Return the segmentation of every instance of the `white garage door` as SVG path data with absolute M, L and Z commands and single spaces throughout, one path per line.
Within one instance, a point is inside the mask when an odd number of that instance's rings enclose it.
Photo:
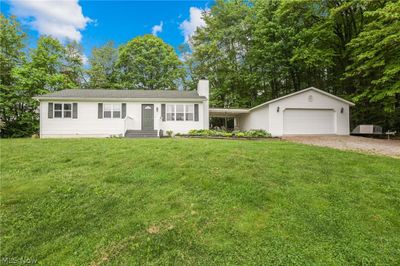
M 309 109 L 286 109 L 284 112 L 284 134 L 335 134 L 334 118 L 334 114 L 333 110 Z

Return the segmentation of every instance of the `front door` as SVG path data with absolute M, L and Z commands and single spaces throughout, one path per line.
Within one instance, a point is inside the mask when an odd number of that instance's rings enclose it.
M 152 104 L 142 104 L 142 130 L 154 130 L 154 105 Z

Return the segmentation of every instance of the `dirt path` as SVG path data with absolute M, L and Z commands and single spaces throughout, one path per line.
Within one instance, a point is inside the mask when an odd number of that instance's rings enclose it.
M 384 155 L 396 158 L 400 158 L 400 140 L 395 140 L 375 139 L 362 137 L 348 136 L 288 136 L 283 138 L 284 139 L 290 141 L 306 144 L 329 147 L 344 150 L 352 150 L 362 152 L 375 154 Z

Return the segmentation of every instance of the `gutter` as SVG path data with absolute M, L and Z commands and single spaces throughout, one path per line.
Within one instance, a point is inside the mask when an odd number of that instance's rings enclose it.
M 44 97 L 36 96 L 38 97 L 33 97 L 33 99 L 41 101 L 66 101 L 64 100 L 73 101 L 89 102 L 94 101 L 94 102 L 103 101 L 107 101 L 111 102 L 115 101 L 134 102 L 189 102 L 201 102 L 206 101 L 208 100 L 204 97 L 200 98 L 93 98 L 71 97 Z

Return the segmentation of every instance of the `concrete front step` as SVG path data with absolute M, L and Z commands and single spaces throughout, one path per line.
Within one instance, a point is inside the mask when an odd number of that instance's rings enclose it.
M 127 130 L 125 134 L 125 137 L 130 138 L 157 138 L 157 130 Z
M 156 136 L 152 135 L 126 135 L 125 138 L 158 138 L 158 136 L 154 135 Z
M 158 130 L 127 130 L 126 133 L 155 133 L 156 135 L 157 131 Z

